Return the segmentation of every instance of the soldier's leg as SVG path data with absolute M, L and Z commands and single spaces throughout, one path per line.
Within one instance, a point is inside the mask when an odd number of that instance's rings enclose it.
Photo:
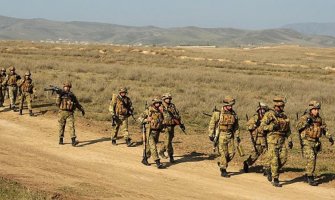
M 285 145 L 284 143 L 282 146 L 281 144 L 281 148 L 279 154 L 279 169 L 280 169 L 286 164 L 287 160 L 288 150 L 286 146 Z
M 22 110 L 23 110 L 23 106 L 24 102 L 26 99 L 26 98 L 25 94 L 22 93 L 20 97 L 19 109 Z
M 4 102 L 4 91 L 3 93 L 4 90 L 0 84 L 0 107 L 2 107 Z
M 249 157 L 245 161 L 249 167 L 250 166 L 253 165 L 257 160 L 259 157 L 259 155 L 261 152 L 262 148 L 261 145 L 256 145 L 256 146 L 258 153 L 259 153 L 258 155 L 257 152 L 254 150 L 253 150 Z
M 69 128 L 71 132 L 71 136 L 72 146 L 76 146 L 79 142 L 75 139 L 77 138 L 75 132 L 75 122 L 74 113 L 72 112 L 68 112 L 68 116 L 67 120 L 69 125 Z
M 150 158 L 151 156 L 151 154 L 149 142 L 149 132 L 147 129 L 146 134 L 146 141 L 147 139 L 146 144 L 146 152 L 147 158 Z
M 26 99 L 28 110 L 30 110 L 31 112 L 32 108 L 32 95 L 31 94 L 27 94 Z
M 306 142 L 304 142 L 303 150 L 304 152 L 304 156 L 306 160 L 306 166 L 305 171 L 306 169 L 306 175 L 309 176 L 314 176 L 315 167 L 316 161 L 316 155 L 315 153 L 312 145 Z
M 148 143 L 149 141 L 149 146 L 151 154 L 152 157 L 154 161 L 159 160 L 157 149 L 158 135 L 158 131 L 154 130 L 151 130 L 149 134 Z
M 227 166 L 228 168 L 228 163 L 234 158 L 235 152 L 235 143 L 233 138 L 232 138 L 228 140 L 228 144 L 227 145 L 228 149 L 227 160 Z
M 126 119 L 121 119 L 121 123 L 120 127 L 122 134 L 123 132 L 124 139 L 128 140 L 127 139 L 129 138 L 130 140 L 130 137 L 128 129 L 128 118 L 124 118 Z
M 219 139 L 219 143 L 218 145 L 219 149 L 219 153 L 220 155 L 218 164 L 221 169 L 226 169 L 228 165 L 228 163 L 227 158 L 229 157 L 228 154 L 228 142 L 224 139 L 225 138 L 220 136 Z
M 116 140 L 118 135 L 119 130 L 122 122 L 118 117 L 115 121 L 115 125 L 116 124 L 113 128 L 112 132 L 111 137 L 112 140 Z
M 167 128 L 169 129 L 168 130 L 167 141 L 168 139 L 167 146 L 167 150 L 169 157 L 172 157 L 174 154 L 173 143 L 172 143 L 174 136 L 174 128 L 175 127 L 171 126 Z
M 58 116 L 59 132 L 59 138 L 63 138 L 64 137 L 64 133 L 66 124 L 66 120 L 67 116 L 65 115 L 65 111 L 59 111 Z
M 161 146 L 160 147 L 159 155 L 164 158 L 168 158 L 163 154 L 167 151 L 168 141 L 169 135 L 168 137 L 169 132 L 168 127 L 165 127 L 162 131 L 160 135 Z
M 9 86 L 8 89 L 8 94 L 10 101 L 10 105 L 12 108 L 15 107 L 14 94 L 14 87 Z

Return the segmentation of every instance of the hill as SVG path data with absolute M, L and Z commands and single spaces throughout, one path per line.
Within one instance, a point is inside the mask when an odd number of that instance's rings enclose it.
M 294 24 L 289 24 L 283 27 L 284 28 L 288 28 L 299 32 L 303 34 L 314 35 L 318 35 L 335 36 L 335 23 L 296 23 Z
M 228 46 L 236 47 L 237 46 L 251 46 L 285 44 L 295 44 L 307 46 L 335 46 L 335 37 L 325 36 L 308 36 L 291 29 L 284 28 L 264 30 L 244 30 L 228 28 L 206 28 L 192 27 L 170 28 L 162 28 L 150 26 L 142 27 L 138 27 L 124 26 L 112 24 L 89 22 L 61 22 L 42 19 L 20 19 L 0 16 L 0 39 L 9 40 L 32 40 L 37 41 L 44 40 L 74 42 L 82 42 L 84 41 L 94 43 L 135 44 L 176 46 L 174 45 L 205 45 Z

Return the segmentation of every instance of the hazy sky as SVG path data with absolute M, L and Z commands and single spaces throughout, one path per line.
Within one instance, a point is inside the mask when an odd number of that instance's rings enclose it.
M 175 27 L 188 26 L 211 27 L 228 27 L 254 29 L 271 28 L 279 27 L 286 24 L 300 22 L 335 22 L 335 0 L 0 0 L 0 15 L 22 18 L 43 18 L 61 21 L 89 21 L 102 22 L 125 25 L 140 26 L 152 25 L 162 27 Z

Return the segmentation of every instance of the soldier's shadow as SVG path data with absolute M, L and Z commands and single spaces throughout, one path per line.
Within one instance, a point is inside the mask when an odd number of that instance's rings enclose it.
M 283 181 L 282 185 L 285 186 L 283 185 L 288 185 L 300 182 L 305 182 L 306 180 L 306 176 L 304 175 L 300 175 L 302 176 L 299 176 L 290 180 L 286 181 Z
M 206 160 L 214 160 L 215 158 L 215 156 L 211 154 L 212 155 L 209 155 L 205 153 L 201 153 L 193 151 L 187 154 L 180 156 L 174 156 L 175 159 L 175 163 L 172 164 L 169 162 L 165 164 L 166 167 L 170 167 L 170 166 L 182 163 L 189 162 L 198 162 Z
M 318 184 L 322 184 L 331 182 L 335 180 L 335 174 L 333 173 L 324 173 L 326 174 L 322 174 L 318 177 L 317 178 L 316 180 Z
M 102 138 L 91 140 L 83 141 L 79 141 L 79 145 L 78 143 L 77 147 L 83 147 L 85 146 L 94 144 L 107 141 L 111 141 L 111 138 L 107 137 L 102 137 Z

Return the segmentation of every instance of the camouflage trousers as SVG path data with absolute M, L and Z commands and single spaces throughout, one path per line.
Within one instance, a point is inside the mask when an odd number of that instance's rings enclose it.
M 70 111 L 64 111 L 60 110 L 58 114 L 59 130 L 59 137 L 62 138 L 64 137 L 64 133 L 66 124 L 68 123 L 68 127 L 70 128 L 70 132 L 71 138 L 75 138 L 76 137 L 75 132 L 74 117 L 74 113 Z
M 32 94 L 24 92 L 23 92 L 20 97 L 20 102 L 19 109 L 22 110 L 23 108 L 24 101 L 26 101 L 28 108 L 28 110 L 32 110 Z
M 165 127 L 161 135 L 162 138 L 162 135 L 164 139 L 160 152 L 164 152 L 163 153 L 167 151 L 167 152 L 169 156 L 173 156 L 174 152 L 173 148 L 172 141 L 174 137 L 174 130 L 175 126 L 168 126 L 166 127 Z
M 269 135 L 268 138 L 268 157 L 269 163 L 264 167 L 272 169 L 271 170 L 272 176 L 274 178 L 279 178 L 279 171 L 285 164 L 287 160 L 287 149 L 285 145 L 285 137 L 277 135 Z
M 148 158 L 152 156 L 152 157 L 154 161 L 159 160 L 158 152 L 157 147 L 158 141 L 159 143 L 159 138 L 161 130 L 149 130 L 147 136 L 147 142 L 146 153 Z
M 111 139 L 116 140 L 119 132 L 120 131 L 122 132 L 125 139 L 128 139 L 129 138 L 128 123 L 128 117 L 119 117 L 115 120 L 116 126 L 115 125 L 112 131 L 111 138 Z
M 321 143 L 314 141 L 310 141 L 306 139 L 303 139 L 303 146 L 304 156 L 306 160 L 306 168 L 305 168 L 307 177 L 308 176 L 315 176 L 315 172 L 317 155 L 318 151 L 317 152 L 318 146 L 319 145 L 321 145 Z
M 18 91 L 18 87 L 16 86 L 8 86 L 8 90 L 9 94 L 10 104 L 13 106 L 15 106 L 17 95 Z
M 0 85 L 0 106 L 3 106 L 4 101 L 6 93 L 6 88 Z
M 218 145 L 219 153 L 220 155 L 218 164 L 221 169 L 227 169 L 228 165 L 228 164 L 233 158 L 235 154 L 235 148 L 234 139 L 231 135 L 224 132 L 221 132 L 219 137 L 219 141 Z
M 253 149 L 252 153 L 249 156 L 245 161 L 248 165 L 249 166 L 253 165 L 259 158 L 260 157 L 264 158 L 260 161 L 264 161 L 259 163 L 262 165 L 268 165 L 265 163 L 269 163 L 269 161 L 267 155 L 267 145 L 264 137 L 262 136 L 258 136 L 256 141 L 256 146 L 257 152 Z

